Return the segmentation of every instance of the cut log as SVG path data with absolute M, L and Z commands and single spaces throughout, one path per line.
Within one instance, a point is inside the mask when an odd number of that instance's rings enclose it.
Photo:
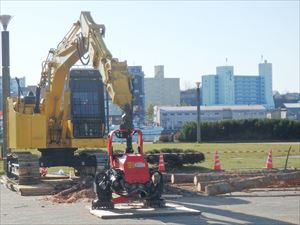
M 235 178 L 239 176 L 238 175 L 230 174 L 205 174 L 201 175 L 195 175 L 193 179 L 194 184 L 196 185 L 200 182 L 206 182 L 217 181 L 221 181 L 225 179 Z
M 194 175 L 192 174 L 172 174 L 171 177 L 171 182 L 172 184 L 187 183 L 193 183 Z
M 283 182 L 287 182 L 296 179 L 300 177 L 300 171 L 296 171 L 298 172 L 283 173 L 269 174 L 265 176 L 254 177 L 245 179 L 233 179 L 228 181 L 215 184 L 211 184 L 206 186 L 205 189 L 205 193 L 208 195 L 215 195 L 228 193 L 237 191 L 241 191 L 245 189 L 254 188 L 261 188 L 266 187 L 274 183 Z
M 163 174 L 163 179 L 164 183 L 168 183 L 171 182 L 171 174 Z
M 196 186 L 200 182 L 218 181 L 219 180 L 220 181 L 225 179 L 240 178 L 244 178 L 261 176 L 265 176 L 269 174 L 274 174 L 275 172 L 278 173 L 278 171 L 255 171 L 251 172 L 247 171 L 239 171 L 235 172 L 228 172 L 212 173 L 208 173 L 198 174 L 194 176 L 194 181 L 193 181 Z
M 212 184 L 215 184 L 224 182 L 226 180 L 219 180 L 215 181 L 201 181 L 197 183 L 196 188 L 198 192 L 202 192 L 205 191 L 205 187 Z

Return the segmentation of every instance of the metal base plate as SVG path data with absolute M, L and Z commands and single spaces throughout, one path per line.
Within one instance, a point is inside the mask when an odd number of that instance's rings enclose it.
M 188 208 L 184 206 L 171 203 L 167 203 L 165 208 L 144 208 L 143 209 L 142 204 L 135 203 L 137 204 L 117 204 L 113 210 L 94 210 L 90 209 L 90 213 L 100 218 L 104 219 L 108 219 L 131 218 L 150 217 L 165 216 L 169 216 L 190 215 L 197 215 L 201 214 L 201 211 Z

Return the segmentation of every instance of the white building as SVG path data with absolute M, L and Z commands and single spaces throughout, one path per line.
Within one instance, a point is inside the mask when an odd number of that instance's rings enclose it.
M 203 104 L 208 105 L 215 105 L 218 103 L 217 98 L 218 93 L 217 91 L 218 89 L 217 84 L 218 86 L 217 80 L 217 76 L 215 75 L 204 75 L 206 76 L 202 76 L 202 89 L 201 96 L 203 100 Z
M 273 90 L 272 87 L 272 63 L 268 63 L 266 59 L 264 62 L 265 63 L 260 63 L 259 66 L 259 76 L 261 76 L 262 80 L 262 81 L 264 84 L 264 89 L 262 85 L 262 88 L 263 89 L 265 96 L 265 105 L 270 108 L 274 108 Z
M 243 119 L 266 118 L 267 112 L 266 108 L 261 105 L 229 105 L 223 106 L 219 105 L 217 106 L 200 106 L 200 114 L 201 122 L 217 121 L 224 120 L 236 120 Z M 181 128 L 185 123 L 190 122 L 197 121 L 197 106 L 178 106 L 174 107 L 170 106 L 154 106 L 154 122 L 161 126 L 165 129 L 172 130 L 176 130 Z
M 164 75 L 164 67 L 162 66 L 155 66 L 155 77 L 153 78 L 145 78 L 144 82 L 145 86 L 145 107 L 147 108 L 150 104 L 155 105 L 179 105 L 180 103 L 180 79 L 178 78 L 165 78 Z
M 234 105 L 235 103 L 235 96 L 234 94 L 235 86 L 233 74 L 234 74 L 234 70 L 233 66 L 219 66 L 221 67 L 217 67 L 216 70 L 218 77 L 218 104 L 223 105 Z
M 258 66 L 258 71 L 259 75 L 234 75 L 234 66 L 221 66 L 216 68 L 216 75 L 202 75 L 202 104 L 205 105 L 263 105 L 270 109 L 274 109 L 274 102 L 272 92 L 272 64 L 267 62 L 265 59 L 264 63 L 260 63 Z
M 296 120 L 300 120 L 300 102 L 296 103 L 284 103 L 282 108 L 281 109 L 281 118 L 284 119 Z

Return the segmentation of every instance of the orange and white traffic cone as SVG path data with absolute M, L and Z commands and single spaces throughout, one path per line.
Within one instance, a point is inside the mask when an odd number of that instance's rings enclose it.
M 221 163 L 219 157 L 218 151 L 216 150 L 214 158 L 214 170 L 221 170 Z
M 272 149 L 271 149 L 268 154 L 267 161 L 266 162 L 266 166 L 265 167 L 269 169 L 272 169 L 273 168 L 272 159 Z
M 40 167 L 39 170 L 41 176 L 46 176 L 48 173 L 48 167 Z
M 159 162 L 159 166 L 158 170 L 161 172 L 164 172 L 165 170 L 164 157 L 162 152 L 160 152 Z

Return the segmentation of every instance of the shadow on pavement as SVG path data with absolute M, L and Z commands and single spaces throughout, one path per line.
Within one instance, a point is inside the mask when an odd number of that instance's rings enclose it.
M 230 225 L 245 224 L 260 224 L 267 225 L 271 224 L 289 225 L 294 224 L 274 219 L 249 214 L 241 212 L 234 212 L 231 210 L 208 207 L 204 206 L 210 202 L 206 202 L 204 197 L 201 201 L 201 204 L 195 202 L 198 200 L 189 199 L 189 202 L 177 201 L 169 201 L 176 204 L 180 204 L 193 209 L 200 210 L 202 213 L 198 216 L 194 216 L 193 219 L 186 216 L 181 216 L 179 219 L 170 217 L 166 218 L 161 218 L 160 221 L 168 223 L 172 223 L 173 222 L 192 225 L 195 224 L 226 224 Z M 248 202 L 241 200 L 235 199 L 231 199 L 231 204 L 245 204 Z M 230 203 L 230 201 L 226 201 L 226 199 L 219 198 L 215 200 L 223 203 L 214 205 L 220 205 Z M 245 203 L 237 203 L 240 201 Z
M 220 206 L 223 205 L 233 205 L 248 204 L 251 202 L 246 200 L 236 198 L 220 197 L 221 196 L 216 197 L 212 196 L 206 196 L 200 197 L 196 196 L 198 203 L 200 198 L 201 204 L 202 205 Z

